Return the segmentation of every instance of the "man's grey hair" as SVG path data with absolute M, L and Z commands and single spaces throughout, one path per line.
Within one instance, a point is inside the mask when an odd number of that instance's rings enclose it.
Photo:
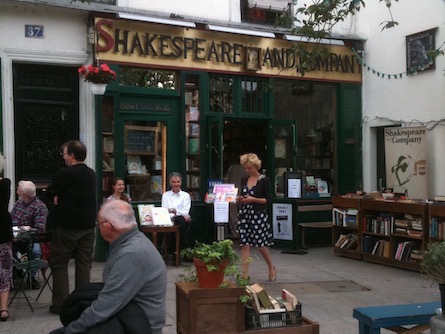
M 179 177 L 181 180 L 182 182 L 182 174 L 181 174 L 178 172 L 173 172 L 169 175 L 168 180 L 171 180 L 172 177 Z
M 35 184 L 32 181 L 22 180 L 20 182 L 19 180 L 18 186 L 25 195 L 31 198 L 34 198 L 36 195 L 36 188 Z
M 99 217 L 105 220 L 118 230 L 123 230 L 138 225 L 135 217 L 134 211 L 131 205 L 126 202 L 122 200 L 116 200 L 114 201 L 106 202 L 102 206 L 99 212 Z

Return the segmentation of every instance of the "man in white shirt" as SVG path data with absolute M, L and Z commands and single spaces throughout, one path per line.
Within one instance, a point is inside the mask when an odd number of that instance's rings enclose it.
M 168 210 L 172 216 L 173 221 L 175 225 L 179 225 L 180 229 L 180 248 L 182 249 L 188 247 L 187 233 L 188 227 L 191 221 L 190 213 L 191 203 L 191 198 L 189 193 L 181 190 L 182 182 L 182 174 L 174 172 L 169 175 L 169 182 L 171 189 L 162 195 L 162 207 L 168 208 Z

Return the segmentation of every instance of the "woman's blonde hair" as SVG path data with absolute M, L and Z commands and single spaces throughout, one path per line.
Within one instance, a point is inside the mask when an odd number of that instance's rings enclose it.
M 258 170 L 261 168 L 261 161 L 255 153 L 247 153 L 240 156 L 240 163 L 244 168 L 244 166 L 249 164 L 253 166 Z

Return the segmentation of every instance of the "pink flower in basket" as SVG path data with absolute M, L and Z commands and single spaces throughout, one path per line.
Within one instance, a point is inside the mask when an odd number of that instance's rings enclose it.
M 116 79 L 116 75 L 115 71 L 111 70 L 107 64 L 101 64 L 100 66 L 96 66 L 91 64 L 81 66 L 78 70 L 79 75 L 85 80 L 83 81 L 90 82 L 96 84 L 108 84 L 112 82 L 112 81 Z

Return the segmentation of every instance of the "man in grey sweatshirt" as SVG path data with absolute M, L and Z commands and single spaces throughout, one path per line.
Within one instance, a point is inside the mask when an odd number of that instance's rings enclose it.
M 111 244 L 111 250 L 103 274 L 104 285 L 97 298 L 90 306 L 85 309 L 77 320 L 71 322 L 62 332 L 67 333 L 83 333 L 100 324 L 102 325 L 111 319 L 130 302 L 141 307 L 147 318 L 153 334 L 161 334 L 165 321 L 166 269 L 164 261 L 158 251 L 151 242 L 138 228 L 133 209 L 127 202 L 118 200 L 105 203 L 98 214 L 98 221 L 102 237 Z

